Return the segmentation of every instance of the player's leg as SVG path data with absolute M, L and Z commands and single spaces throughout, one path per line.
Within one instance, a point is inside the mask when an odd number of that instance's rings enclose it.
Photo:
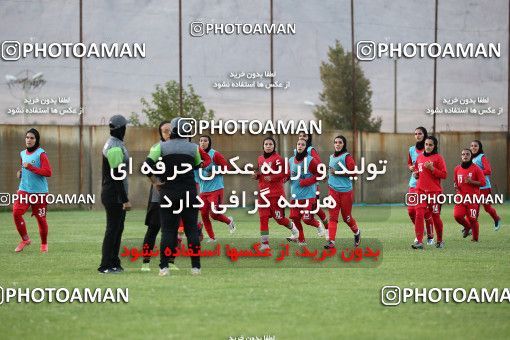
M 182 211 L 181 216 L 184 226 L 184 231 L 186 235 L 188 242 L 188 249 L 191 249 L 197 255 L 201 248 L 200 243 L 199 236 L 199 232 L 197 224 L 198 220 L 198 212 L 196 208 L 191 207 L 187 207 Z M 192 274 L 199 274 L 201 266 L 200 261 L 200 256 L 191 256 Z
M 47 237 L 48 233 L 48 225 L 46 217 L 47 215 L 47 205 L 44 198 L 41 199 L 44 201 L 32 205 L 32 215 L 36 218 L 38 226 L 41 241 L 41 245 L 40 250 L 44 253 L 48 251 Z
M 431 211 L 433 221 L 435 230 L 436 231 L 437 239 L 436 248 L 444 248 L 443 235 L 443 224 L 442 220 L 440 216 L 441 209 L 441 205 L 436 203 L 431 205 L 429 210 Z
M 160 222 L 159 203 L 154 202 L 150 204 L 146 217 L 145 222 L 147 226 L 147 230 L 145 234 L 142 246 L 142 250 L 150 252 L 154 249 L 156 238 L 159 232 L 160 228 Z M 142 266 L 142 270 L 146 271 L 150 270 L 149 264 L 152 256 L 146 256 L 143 260 L 144 265 Z
M 355 220 L 352 215 L 352 208 L 354 199 L 354 195 L 353 191 L 348 191 L 350 192 L 340 193 L 340 205 L 341 213 L 343 220 L 350 228 L 354 235 L 354 245 L 355 247 L 359 246 L 360 240 L 360 231 Z
M 280 197 L 269 197 L 270 204 L 269 208 L 271 212 L 271 216 L 278 224 L 283 226 L 291 231 L 290 239 L 297 239 L 299 234 L 298 230 L 290 218 L 285 218 L 285 209 L 278 206 L 278 201 Z
M 299 243 L 303 243 L 305 242 L 305 238 L 303 228 L 301 222 L 301 217 L 300 208 L 291 208 L 290 211 L 290 218 L 293 222 L 295 226 L 298 230 L 298 236 L 297 240 Z M 288 241 L 295 242 L 296 240 L 295 238 L 287 238 Z M 296 201 L 292 200 L 292 204 Z
M 212 206 L 211 209 L 211 216 L 214 220 L 222 222 L 226 224 L 227 224 L 230 233 L 234 232 L 236 228 L 234 222 L 233 217 L 227 217 L 226 215 L 222 214 L 218 214 L 213 211 Z M 215 208 L 222 204 L 223 200 L 223 195 L 224 191 L 225 190 L 221 189 L 212 193 L 213 198 L 212 196 L 211 200 L 212 204 Z
M 260 229 L 260 233 L 261 245 L 262 250 L 270 248 L 269 247 L 269 219 L 271 215 L 270 209 L 271 208 L 268 207 L 264 208 L 259 208 L 258 212 L 259 212 Z
M 177 242 L 177 235 L 179 220 L 179 215 L 174 214 L 172 209 L 168 208 L 161 208 L 160 211 L 161 238 L 160 245 L 160 276 L 164 276 L 169 274 L 169 265 L 171 255 L 176 252 Z
M 122 204 L 105 204 L 106 218 L 106 227 L 102 247 L 102 256 L 100 265 L 98 271 L 102 273 L 107 273 L 111 272 L 114 266 L 112 260 L 114 257 L 114 253 L 115 245 L 116 241 L 117 231 L 120 227 L 120 221 L 123 211 Z
M 479 233 L 478 214 L 479 205 L 477 204 L 469 204 L 467 208 L 467 214 L 472 232 L 472 241 L 478 242 L 479 237 Z
M 330 209 L 329 210 L 328 235 L 329 241 L 326 246 L 329 248 L 333 248 L 335 243 L 338 224 L 338 219 L 340 212 L 340 197 L 337 192 L 329 188 L 329 194 L 335 201 L 335 207 Z
M 200 208 L 200 213 L 204 227 L 209 238 L 209 241 L 214 241 L 215 239 L 215 235 L 213 230 L 211 221 L 209 217 L 211 206 L 210 198 L 208 194 L 209 193 L 202 193 L 201 192 L 200 197 L 204 203 L 204 207 Z
M 497 213 L 494 207 L 493 208 L 491 204 L 483 204 L 483 207 L 486 212 L 490 215 L 494 222 L 494 227 L 495 231 L 499 230 L 500 226 L 500 221 L 501 219 Z M 485 196 L 485 197 L 491 194 L 491 189 L 481 189 L 481 195 Z
M 427 243 L 429 244 L 433 244 L 434 242 L 434 226 L 432 217 L 431 213 L 427 210 L 426 209 L 424 217 L 425 221 L 425 227 L 427 235 Z
M 30 245 L 31 241 L 27 232 L 25 220 L 24 220 L 23 216 L 30 206 L 30 204 L 28 201 L 20 200 L 19 198 L 14 202 L 13 209 L 13 219 L 17 230 L 21 238 L 21 242 L 18 245 L 15 250 L 17 252 L 22 251 L 25 246 Z M 19 192 L 18 191 L 18 196 L 24 195 Z
M 123 269 L 121 265 L 121 260 L 119 256 L 119 254 L 121 243 L 122 236 L 124 229 L 125 220 L 126 214 L 126 210 L 122 209 L 122 206 L 121 208 L 118 223 L 118 228 L 116 229 L 114 246 L 112 254 L 112 260 L 113 266 L 121 271 L 123 271 Z
M 416 241 L 412 246 L 416 249 L 423 249 L 423 245 L 424 223 L 424 217 L 426 208 L 427 207 L 420 204 L 416 206 L 415 213 L 416 213 L 415 218 L 415 229 Z
M 457 222 L 458 223 L 463 226 L 463 236 L 464 238 L 468 236 L 471 228 L 471 224 L 467 219 L 466 221 L 466 216 L 468 213 L 467 207 L 463 204 L 456 204 L 454 207 L 453 215 L 454 213 L 454 218 Z

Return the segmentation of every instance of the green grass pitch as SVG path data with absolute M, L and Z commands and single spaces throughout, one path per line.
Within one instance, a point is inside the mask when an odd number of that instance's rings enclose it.
M 391 339 L 422 338 L 506 338 L 510 337 L 510 305 L 489 303 L 408 303 L 393 307 L 385 307 L 380 302 L 380 288 L 388 284 L 406 287 L 488 287 L 510 287 L 510 204 L 495 207 L 504 221 L 500 231 L 494 233 L 491 218 L 482 210 L 480 220 L 480 242 L 475 244 L 461 237 L 460 226 L 454 222 L 451 207 L 443 207 L 442 217 L 445 225 L 445 250 L 429 247 L 424 251 L 414 251 L 409 247 L 415 237 L 405 207 L 355 207 L 353 213 L 365 238 L 377 238 L 383 243 L 383 258 L 377 268 L 227 268 L 203 266 L 201 276 L 191 276 L 189 259 L 178 259 L 177 263 L 181 270 L 168 277 L 158 277 L 157 260 L 152 262 L 153 270 L 148 273 L 140 272 L 138 266 L 127 266 L 124 273 L 116 275 L 99 275 L 96 270 L 99 262 L 105 222 L 105 211 L 50 211 L 48 216 L 49 226 L 49 254 L 39 254 L 39 238 L 35 219 L 25 215 L 33 244 L 20 253 L 13 253 L 19 239 L 9 212 L 0 212 L 0 287 L 66 287 L 70 288 L 129 287 L 129 302 L 125 304 L 33 303 L 12 303 L 0 305 L 0 333 L 2 339 L 107 338 L 139 339 L 144 338 L 208 339 L 274 336 L 278 339 L 379 338 Z M 258 237 L 258 218 L 239 210 L 233 212 L 238 230 L 236 237 Z M 143 210 L 128 212 L 124 238 L 142 240 L 145 231 Z M 270 222 L 271 242 L 279 243 L 289 232 Z M 220 240 L 229 238 L 227 228 L 215 221 L 214 226 Z M 340 223 L 338 237 L 351 238 L 352 234 L 345 224 Z M 304 226 L 307 237 L 316 237 L 311 227 Z

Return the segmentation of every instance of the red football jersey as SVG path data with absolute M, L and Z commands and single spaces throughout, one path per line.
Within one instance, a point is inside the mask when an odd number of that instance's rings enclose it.
M 418 171 L 417 189 L 426 192 L 442 192 L 441 179 L 445 179 L 447 176 L 446 166 L 443 158 L 440 154 L 436 154 L 425 156 L 423 152 L 417 158 L 415 165 L 415 171 Z M 425 167 L 424 163 L 429 161 L 432 162 L 434 168 L 433 172 Z
M 285 176 L 285 160 L 276 152 L 269 157 L 265 159 L 263 155 L 258 157 L 258 167 L 259 171 L 257 173 L 258 184 L 259 190 L 267 189 L 268 187 L 269 192 L 265 197 L 274 197 L 285 196 L 284 187 L 283 185 Z M 265 175 L 260 172 L 260 170 L 263 164 L 268 164 L 272 170 L 276 171 L 280 170 L 278 174 L 269 174 Z
M 476 164 L 472 163 L 467 169 L 463 169 L 461 165 L 457 165 L 454 170 L 454 182 L 458 192 L 463 196 L 467 196 L 468 195 L 472 197 L 474 194 L 479 195 L 480 193 L 480 186 L 476 186 L 472 184 L 466 182 L 466 177 L 471 177 L 472 180 L 481 182 L 481 186 L 485 186 L 486 182 L 483 172 Z

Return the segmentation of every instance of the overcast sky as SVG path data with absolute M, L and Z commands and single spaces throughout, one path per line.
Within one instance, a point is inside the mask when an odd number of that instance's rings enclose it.
M 146 58 L 132 59 L 84 59 L 84 82 L 85 124 L 104 124 L 112 114 L 128 114 L 141 111 L 140 97 L 148 98 L 156 85 L 179 78 L 178 3 L 146 0 L 112 1 L 84 0 L 83 36 L 86 43 L 146 43 Z M 209 1 L 183 0 L 183 63 L 184 85 L 192 84 L 209 109 L 214 109 L 217 118 L 265 119 L 270 117 L 270 92 L 265 89 L 217 89 L 212 86 L 217 81 L 228 81 L 230 72 L 263 72 L 269 70 L 269 35 L 221 35 L 193 37 L 189 34 L 189 23 L 196 21 L 220 23 L 269 23 L 269 1 Z M 456 0 L 440 0 L 438 42 L 443 43 L 501 43 L 501 57 L 488 59 L 438 59 L 437 99 L 489 97 L 488 106 L 504 109 L 502 115 L 442 115 L 438 117 L 438 129 L 443 130 L 507 130 L 508 56 L 508 1 Z M 318 2 L 313 1 L 275 0 L 274 23 L 295 23 L 296 35 L 279 35 L 274 38 L 274 64 L 277 80 L 289 84 L 289 88 L 274 90 L 275 119 L 312 119 L 313 104 L 319 104 L 318 96 L 322 88 L 319 71 L 320 63 L 327 59 L 328 48 L 338 40 L 349 51 L 351 46 L 350 1 L 326 0 Z M 29 92 L 29 96 L 45 98 L 70 97 L 71 106 L 79 106 L 79 59 L 28 59 L 0 63 L 0 124 L 78 124 L 77 115 L 41 115 L 37 116 L 7 115 L 7 109 L 21 105 L 24 93 L 20 88 L 8 88 L 5 75 L 20 76 L 42 72 L 47 83 L 39 90 Z M 355 40 L 371 40 L 377 42 L 434 42 L 434 0 L 385 0 L 381 1 L 357 0 L 355 4 Z M 0 0 L 0 40 L 15 40 L 23 42 L 79 42 L 78 1 Z M 432 126 L 432 118 L 424 112 L 433 102 L 433 59 L 398 59 L 397 66 L 398 132 L 412 131 L 417 125 Z M 385 58 L 360 63 L 371 84 L 373 115 L 383 117 L 382 131 L 393 132 L 394 92 L 394 61 Z

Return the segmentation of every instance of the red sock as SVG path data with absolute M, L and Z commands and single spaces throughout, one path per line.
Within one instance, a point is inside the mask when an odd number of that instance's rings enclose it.
M 335 221 L 330 219 L 328 223 L 329 239 L 331 241 L 335 241 L 337 230 L 338 221 Z
M 318 213 L 317 211 L 317 216 L 322 220 L 320 221 L 325 221 L 326 219 L 326 214 L 321 207 L 320 209 L 319 207 Z
M 42 217 L 36 216 L 37 222 L 38 224 L 41 241 L 41 244 L 47 244 L 48 225 L 47 222 L 46 217 Z
M 303 219 L 303 220 L 305 223 L 305 224 L 318 228 L 320 225 L 319 221 L 313 218 L 313 216 L 311 216 L 311 217 L 307 219 Z
M 304 234 L 303 228 L 300 219 L 293 219 L 293 221 L 295 225 L 299 232 L 298 240 L 301 242 L 304 242 L 305 239 Z
M 15 212 L 14 211 L 13 216 L 16 227 L 17 230 L 23 241 L 24 239 L 25 241 L 29 239 L 29 237 L 27 233 L 26 224 L 23 218 L 22 214 L 19 214 Z
M 439 214 L 433 214 L 432 216 L 437 236 L 437 242 L 441 242 L 442 241 L 443 231 L 443 223 L 441 219 Z
M 209 238 L 214 239 L 215 237 L 211 222 L 208 215 L 204 214 L 202 214 L 202 219 L 203 225 Z
M 432 217 L 425 218 L 425 223 L 427 235 L 428 238 L 433 238 L 434 236 L 433 221 Z
M 230 223 L 230 219 L 228 217 L 223 214 L 216 214 L 212 213 L 211 216 L 213 219 L 224 223 L 227 224 L 229 224 Z
M 491 216 L 494 221 L 495 222 L 499 220 L 500 218 L 497 213 L 495 209 L 489 204 L 485 204 L 487 205 L 484 205 L 484 210 Z
M 472 230 L 472 239 L 476 241 L 478 241 L 479 235 L 479 224 L 477 220 L 475 219 L 471 220 L 470 222 Z

